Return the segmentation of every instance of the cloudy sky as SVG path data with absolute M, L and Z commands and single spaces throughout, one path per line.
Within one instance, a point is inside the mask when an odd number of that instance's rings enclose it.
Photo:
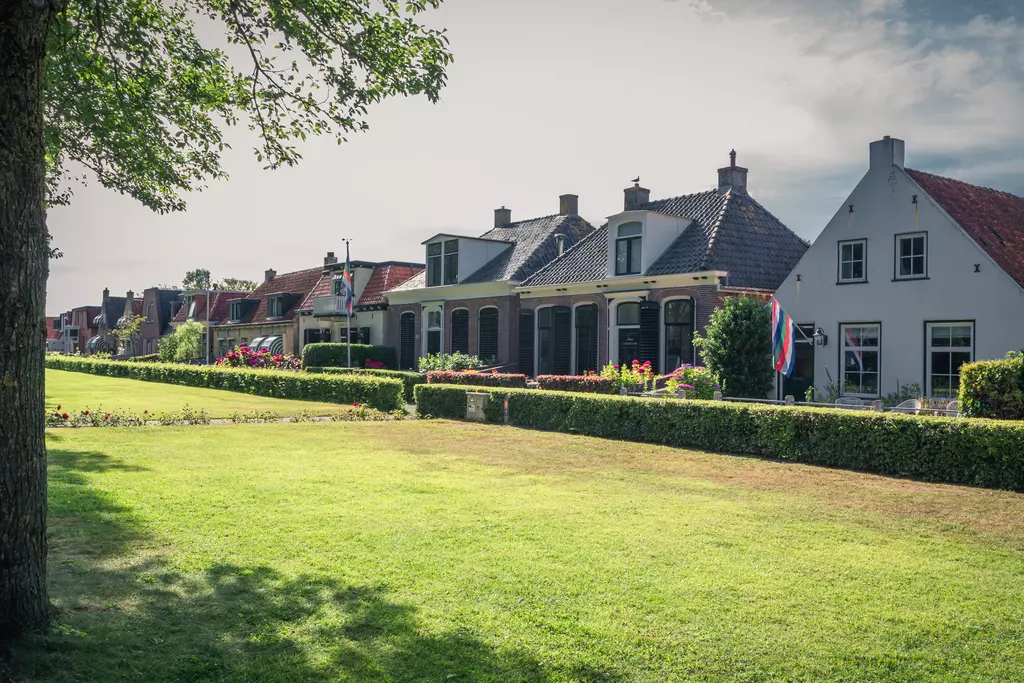
M 555 212 L 559 193 L 580 194 L 580 212 L 594 224 L 622 208 L 622 189 L 638 174 L 655 199 L 712 188 L 731 147 L 750 170 L 749 192 L 799 234 L 813 240 L 866 169 L 868 142 L 887 134 L 906 139 L 909 166 L 1024 195 L 1024 0 L 447 0 L 428 22 L 447 28 L 456 58 L 441 104 L 399 98 L 370 110 L 370 129 L 339 148 L 332 140 L 313 140 L 303 148 L 304 161 L 296 168 L 265 172 L 251 154 L 252 140 L 243 128 L 228 134 L 235 150 L 224 159 L 231 178 L 189 198 L 188 212 L 163 216 L 95 185 L 77 189 L 72 205 L 51 211 L 48 225 L 65 257 L 52 263 L 47 307 L 50 314 L 99 301 L 105 285 L 115 294 L 178 281 L 186 270 L 205 266 L 217 277 L 260 278 L 267 267 L 282 272 L 318 266 L 327 250 L 343 252 L 342 238 L 352 238 L 352 258 L 423 260 L 421 241 L 438 231 L 478 234 L 491 227 L 494 207 L 509 206 L 516 220 Z

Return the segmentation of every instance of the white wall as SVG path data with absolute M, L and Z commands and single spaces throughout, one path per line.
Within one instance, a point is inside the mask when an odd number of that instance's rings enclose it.
M 609 242 L 607 271 L 610 277 L 615 277 L 616 242 L 618 235 L 618 227 L 625 223 L 640 222 L 642 227 L 641 258 L 641 273 L 645 273 L 673 242 L 692 223 L 691 219 L 673 217 L 647 211 L 630 211 L 615 215 L 609 219 L 607 238 Z
M 916 383 L 925 388 L 925 321 L 975 320 L 975 360 L 1001 358 L 1006 351 L 1024 347 L 1024 289 L 998 267 L 912 180 L 902 168 L 902 143 L 896 139 L 895 165 L 884 157 L 883 150 L 872 148 L 872 167 L 775 294 L 785 311 L 798 323 L 814 323 L 828 335 L 827 346 L 815 349 L 815 385 L 820 388 L 826 381 L 826 367 L 835 381 L 841 382 L 839 323 L 881 322 L 880 386 L 882 395 L 896 391 L 898 384 Z M 895 234 L 918 231 L 928 232 L 928 280 L 894 281 Z M 838 240 L 867 238 L 866 283 L 837 285 Z M 911 197 L 918 195 L 918 217 Z

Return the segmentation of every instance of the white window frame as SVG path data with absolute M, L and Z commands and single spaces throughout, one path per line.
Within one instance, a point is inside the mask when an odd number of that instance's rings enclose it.
M 675 296 L 666 299 L 661 302 L 660 321 L 660 342 L 661 366 L 663 374 L 671 373 L 675 368 L 669 369 L 667 359 L 667 337 L 666 312 L 668 304 L 675 301 L 686 300 L 691 301 L 693 324 L 693 328 L 691 336 L 691 347 L 694 363 L 696 360 L 696 349 L 692 342 L 692 338 L 697 332 L 695 321 L 696 319 L 696 301 L 694 297 L 690 296 Z
M 608 354 L 609 362 L 615 365 L 621 365 L 621 360 L 618 356 L 619 348 L 619 341 L 620 329 L 640 329 L 639 318 L 636 324 L 619 325 L 618 320 L 618 308 L 623 304 L 632 303 L 641 304 L 643 300 L 639 297 L 622 297 L 624 298 L 614 300 L 614 305 L 609 306 L 609 326 L 610 334 Z
M 837 251 L 837 282 L 841 284 L 862 283 L 867 281 L 867 241 L 864 237 L 860 239 L 844 240 L 838 242 Z M 843 247 L 847 245 L 855 245 L 859 243 L 862 247 L 862 258 L 860 261 L 862 265 L 862 276 L 858 278 L 853 277 L 849 278 L 843 278 Z M 852 259 L 847 262 L 852 264 L 858 262 Z
M 960 352 L 970 352 L 970 363 L 976 359 L 975 345 L 976 347 L 975 324 L 972 320 L 958 320 L 956 321 L 930 321 L 925 323 L 925 348 L 926 352 L 925 361 L 925 394 L 932 398 L 934 394 L 932 364 L 932 351 L 949 353 Z M 968 327 L 970 331 L 970 347 L 938 346 L 932 346 L 932 330 L 938 327 Z M 954 372 L 951 364 L 948 377 L 956 376 L 959 380 L 959 372 Z M 954 394 L 948 397 L 941 397 L 950 400 L 956 399 L 958 395 Z
M 928 277 L 928 234 L 924 230 L 919 232 L 899 234 L 895 235 L 894 254 L 894 280 L 909 280 L 924 279 Z M 921 255 L 923 262 L 923 270 L 922 274 L 900 275 L 900 267 L 902 258 L 901 253 L 901 244 L 903 240 L 912 240 L 917 238 L 923 238 L 924 250 Z
M 421 317 L 422 321 L 421 357 L 425 357 L 428 355 L 429 333 L 436 330 L 440 331 L 439 353 L 445 353 L 445 325 L 444 310 L 443 306 L 428 306 L 423 308 Z M 437 312 L 440 320 L 440 327 L 430 327 L 430 317 L 432 312 Z
M 882 377 L 881 368 L 882 364 L 881 345 L 881 322 L 866 322 L 864 323 L 846 323 L 840 324 L 840 387 L 841 395 L 862 398 L 879 398 L 882 394 Z M 877 352 L 877 372 L 876 393 L 846 392 L 846 351 L 852 347 L 847 347 L 847 330 L 854 328 L 873 328 L 877 328 L 877 345 L 867 347 L 863 346 L 855 347 L 864 352 Z M 861 380 L 859 384 L 863 384 L 863 361 L 861 361 Z
M 643 270 L 642 260 L 643 246 L 643 223 L 639 221 L 627 221 L 616 226 L 616 230 L 612 256 L 613 264 L 613 271 L 616 277 L 622 277 L 635 276 L 641 274 Z M 618 267 L 618 254 L 620 242 L 627 244 L 626 272 L 620 273 Z M 625 235 L 621 234 L 623 228 L 634 228 L 634 225 L 640 231 L 635 234 Z M 632 259 L 633 251 L 631 245 L 635 239 L 639 244 L 639 252 Z M 636 271 L 630 270 L 630 266 L 635 259 L 636 265 Z

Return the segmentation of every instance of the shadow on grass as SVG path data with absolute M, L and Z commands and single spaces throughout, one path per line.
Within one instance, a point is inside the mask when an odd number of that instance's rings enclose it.
M 596 670 L 583 663 L 548 666 L 523 649 L 493 646 L 467 628 L 440 632 L 426 627 L 414 606 L 397 602 L 386 585 L 345 581 L 323 574 L 286 575 L 269 566 L 242 566 L 226 563 L 188 571 L 173 567 L 158 551 L 165 547 L 130 509 L 90 483 L 89 474 L 123 466 L 100 453 L 63 451 L 57 443 L 51 453 L 51 593 L 61 610 L 51 633 L 26 637 L 14 645 L 15 681 L 248 681 L 538 681 L 552 680 L 601 681 L 617 680 L 613 672 Z

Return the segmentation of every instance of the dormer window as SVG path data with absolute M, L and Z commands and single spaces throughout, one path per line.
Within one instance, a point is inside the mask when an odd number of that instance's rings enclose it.
M 276 296 L 268 298 L 268 317 L 273 318 L 279 318 L 284 316 L 284 301 L 283 296 Z
M 192 320 L 195 314 L 196 300 L 195 295 L 188 295 L 184 298 L 185 300 L 186 316 L 188 320 Z
M 641 257 L 642 227 L 640 222 L 629 222 L 618 226 L 615 247 L 615 275 L 628 275 L 641 274 Z
M 241 320 L 242 316 L 242 301 L 233 301 L 229 303 L 230 311 L 230 322 L 237 322 Z
M 435 242 L 427 245 L 427 285 L 432 286 L 458 284 L 459 244 L 458 240 L 453 239 L 442 242 Z

